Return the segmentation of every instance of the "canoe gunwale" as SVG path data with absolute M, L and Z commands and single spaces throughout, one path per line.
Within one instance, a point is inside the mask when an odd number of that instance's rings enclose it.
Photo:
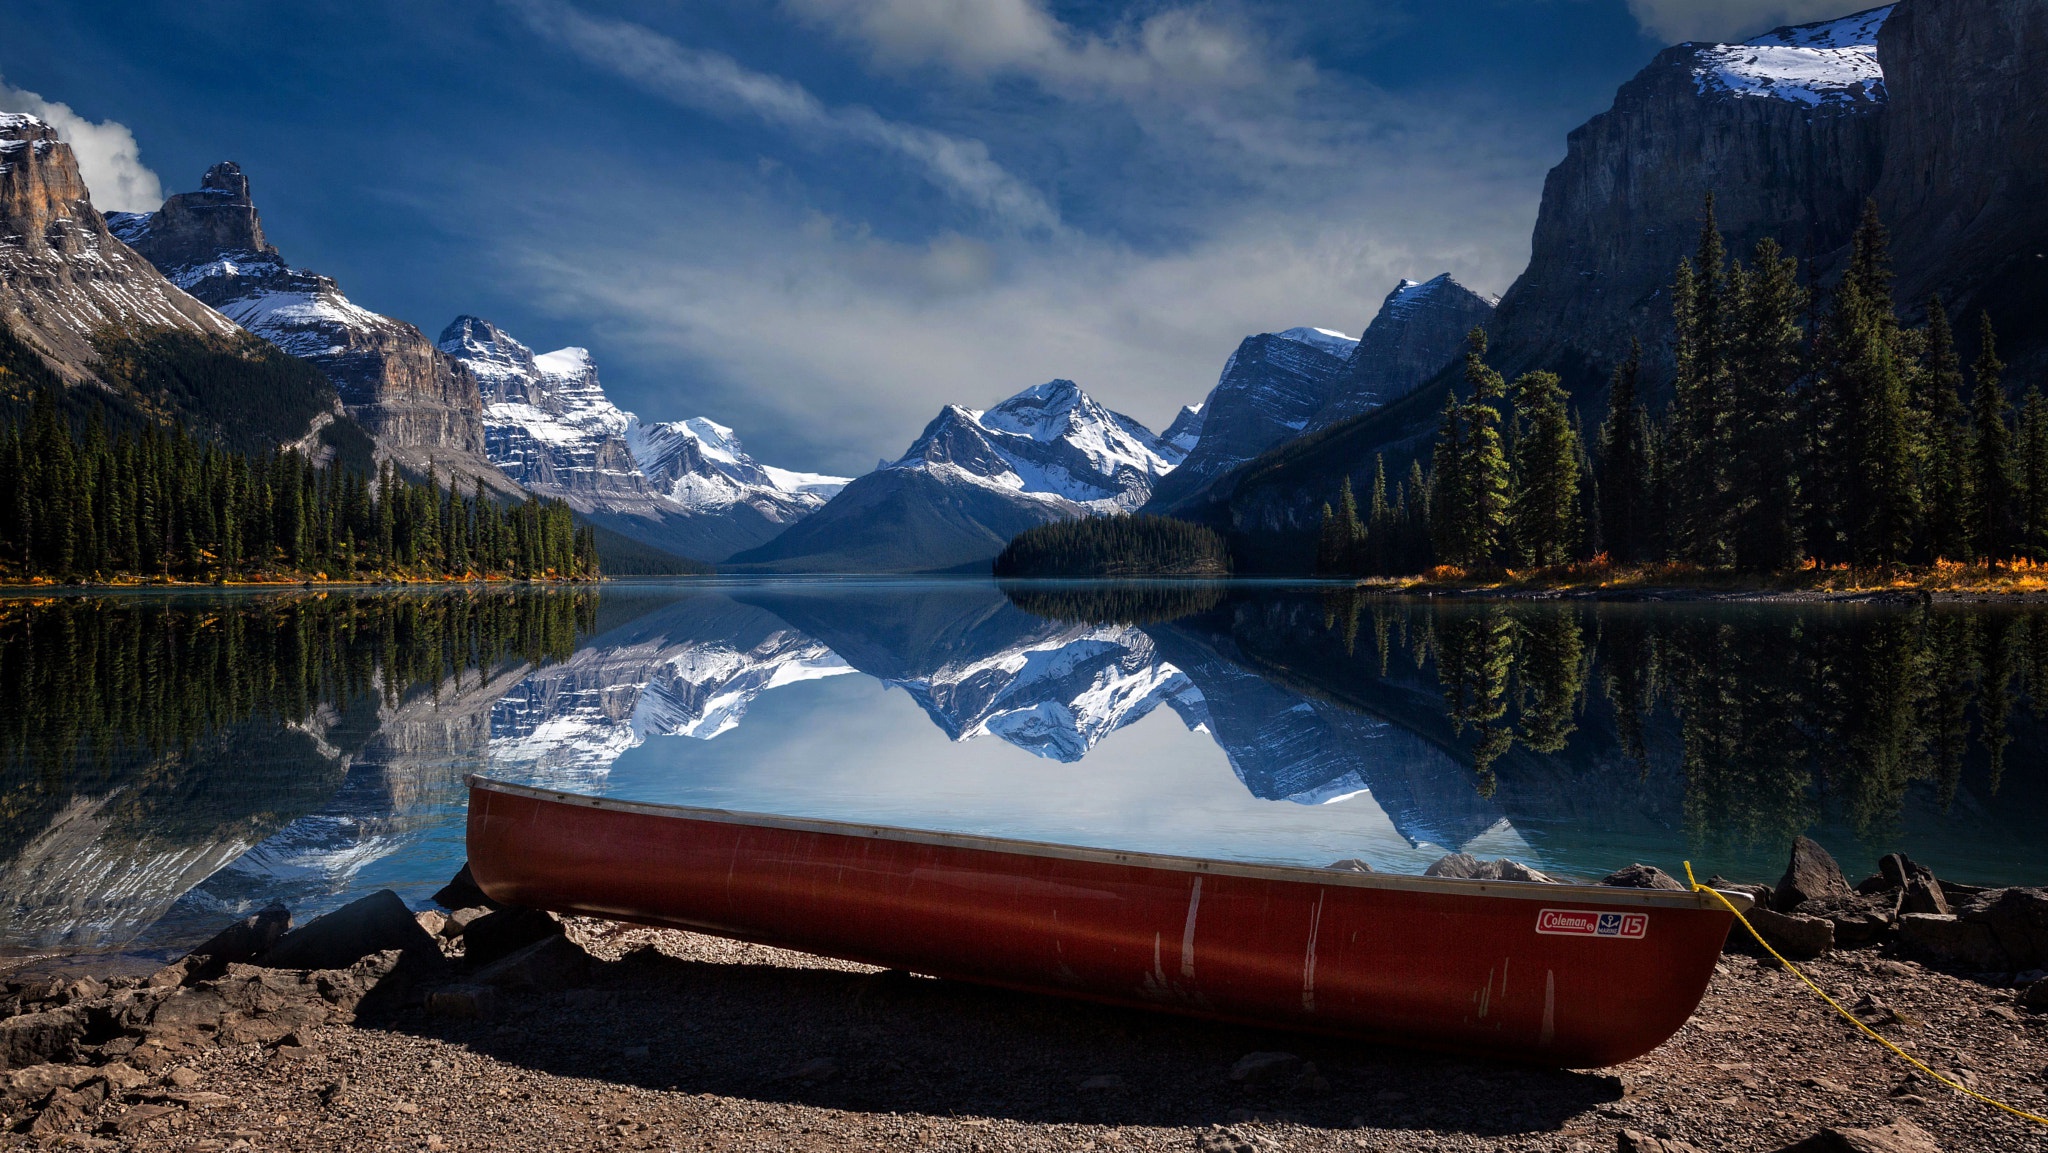
M 1591 885 L 1439 878 L 1236 861 L 1121 850 L 882 825 L 600 797 L 521 785 L 472 774 L 466 777 L 468 788 L 573 806 L 652 817 L 729 824 L 1036 857 L 1075 860 L 1202 875 L 1226 875 L 1322 886 L 1382 889 L 1461 896 L 1679 909 L 1723 909 L 1721 903 L 1707 893 Z M 1721 894 L 1743 911 L 1754 903 L 1747 893 L 1727 892 Z

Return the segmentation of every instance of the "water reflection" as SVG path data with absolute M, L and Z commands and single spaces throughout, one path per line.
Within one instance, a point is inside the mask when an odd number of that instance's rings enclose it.
M 616 795 L 1308 864 L 1355 856 L 1387 869 L 1415 869 L 1451 848 L 1517 855 L 1551 871 L 1591 876 L 1638 858 L 1670 866 L 1689 854 L 1732 876 L 1775 873 L 1790 835 L 1812 831 L 1850 864 L 1898 847 L 1965 881 L 2039 882 L 2045 809 L 2037 686 L 2048 669 L 2048 616 L 2039 610 L 1817 605 L 1402 602 L 1312 586 L 780 582 L 434 593 L 139 596 L 1 601 L 0 880 L 5 945 L 20 950 L 173 946 L 252 904 L 280 898 L 309 913 L 375 884 L 423 897 L 461 858 L 462 776 L 468 771 Z

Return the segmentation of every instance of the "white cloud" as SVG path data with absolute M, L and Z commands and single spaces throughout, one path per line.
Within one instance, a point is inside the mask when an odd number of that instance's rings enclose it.
M 1054 17 L 1039 0 L 783 0 L 786 8 L 846 39 L 865 45 L 876 63 L 897 67 L 936 64 L 963 75 L 983 77 L 1006 73 L 1028 75 L 1050 86 L 1074 85 L 1133 94 L 1209 88 L 1240 89 L 1302 80 L 1302 65 L 1276 63 L 1246 27 L 1193 8 L 1171 8 L 1122 24 L 1106 35 L 1085 35 Z
M 1740 41 L 1780 26 L 1813 22 L 1840 17 L 1877 6 L 1868 0 L 1629 0 L 1629 9 L 1646 32 L 1672 43 L 1696 40 L 1716 42 Z
M 690 47 L 640 25 L 592 16 L 557 0 L 507 0 L 538 33 L 556 41 L 580 57 L 683 106 L 722 117 L 750 116 L 787 130 L 869 146 L 911 162 L 935 187 L 1003 224 L 1022 229 L 1054 230 L 1059 223 L 1057 211 L 1035 190 L 996 164 L 985 143 L 890 120 L 864 107 L 829 108 L 799 84 L 749 69 L 724 54 Z
M 140 161 L 138 147 L 130 128 L 111 120 L 95 123 L 83 117 L 66 104 L 47 100 L 35 93 L 15 88 L 0 80 L 0 110 L 33 114 L 50 124 L 71 147 L 96 208 L 102 211 L 152 212 L 160 207 L 164 198 L 158 176 Z

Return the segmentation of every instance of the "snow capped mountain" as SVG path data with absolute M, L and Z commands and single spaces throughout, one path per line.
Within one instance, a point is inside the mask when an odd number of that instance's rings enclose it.
M 1104 408 L 1071 380 L 1057 380 L 1023 390 L 985 413 L 950 404 L 890 468 L 916 470 L 1041 502 L 1064 511 L 1100 513 L 1132 510 L 1145 501 L 1155 480 L 1179 465 L 1185 453 L 1130 418 Z
M 464 364 L 477 379 L 483 402 L 487 455 L 502 471 L 523 485 L 543 491 L 570 490 L 591 496 L 613 492 L 630 497 L 645 497 L 649 488 L 628 451 L 625 437 L 631 418 L 612 404 L 599 384 L 596 368 L 586 350 L 572 347 L 536 357 L 527 347 L 483 319 L 463 315 L 444 329 L 437 346 Z
M 1307 432 L 1323 428 L 1388 404 L 1414 390 L 1462 352 L 1469 330 L 1489 324 L 1499 297 L 1476 293 L 1445 272 L 1427 281 L 1402 280 L 1388 296 L 1352 351 L 1347 373 L 1306 426 Z
M 694 558 L 717 561 L 742 548 L 760 544 L 825 503 L 846 479 L 761 466 L 745 453 L 731 429 L 704 418 L 649 425 L 611 403 L 589 351 L 575 347 L 539 354 L 484 319 L 461 315 L 444 330 L 437 345 L 475 376 L 482 396 L 488 455 L 503 472 L 535 491 L 562 499 L 578 510 L 627 535 Z
M 1831 21 L 1781 28 L 1741 44 L 1700 46 L 1693 72 L 1700 94 L 1786 100 L 1809 105 L 1874 106 L 1885 102 L 1884 74 L 1877 58 L 1877 33 L 1893 9 L 1888 5 Z
M 629 447 L 638 468 L 658 490 L 692 508 L 715 508 L 748 501 L 793 502 L 798 509 L 793 516 L 780 508 L 763 507 L 763 513 L 793 521 L 822 505 L 849 482 L 848 478 L 783 469 L 760 464 L 745 452 L 734 430 L 704 417 L 647 425 L 634 418 L 628 432 Z
M 381 454 L 418 473 L 432 466 L 442 475 L 479 476 L 503 494 L 521 494 L 485 457 L 481 399 L 475 382 L 412 325 L 368 311 L 346 298 L 333 278 L 291 266 L 265 236 L 247 178 L 236 163 L 223 161 L 206 171 L 198 190 L 171 196 L 155 214 L 120 213 L 109 219 L 116 234 L 183 289 L 283 351 L 314 364 L 333 382 L 346 408 L 376 439 Z
M 1183 407 L 1168 427 L 1161 435 L 1161 439 L 1181 450 L 1184 454 L 1192 450 L 1201 435 L 1207 406 L 1205 402 Z
M 173 284 L 111 232 L 107 220 L 93 208 L 70 145 L 60 140 L 54 127 L 33 116 L 0 111 L 0 316 L 16 336 L 43 355 L 61 376 L 73 382 L 95 379 L 93 334 L 111 325 L 165 327 L 212 337 L 240 337 L 236 325 Z
M 1059 518 L 1133 511 L 1148 499 L 1156 483 L 1184 459 L 1184 450 L 1130 418 L 1106 409 L 1071 381 L 1057 380 L 1026 389 L 986 412 L 949 404 L 901 457 L 850 483 L 824 508 L 764 546 L 733 556 L 731 564 L 768 571 L 848 572 L 982 570 L 1017 532 Z

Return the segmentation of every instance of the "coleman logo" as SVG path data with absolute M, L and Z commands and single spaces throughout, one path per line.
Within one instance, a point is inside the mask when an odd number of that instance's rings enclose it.
M 1540 934 L 1585 936 L 1640 940 L 1647 932 L 1647 915 L 1642 913 L 1607 913 L 1585 910 L 1545 909 L 1539 913 L 1535 932 Z

